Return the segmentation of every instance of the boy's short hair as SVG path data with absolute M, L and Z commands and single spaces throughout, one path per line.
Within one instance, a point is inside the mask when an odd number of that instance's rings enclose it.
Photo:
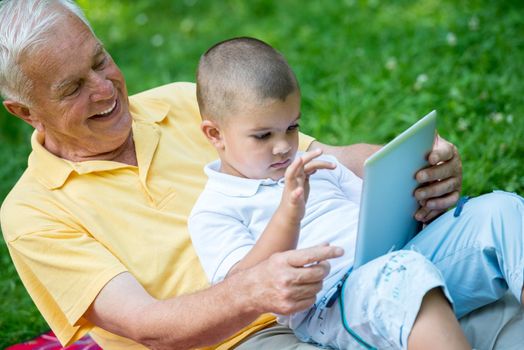
M 200 59 L 197 71 L 197 98 L 202 118 L 207 119 L 220 120 L 226 115 L 235 111 L 240 107 L 242 102 L 253 103 L 261 103 L 268 98 L 285 100 L 287 96 L 299 89 L 298 83 L 292 70 L 283 56 L 271 46 L 260 40 L 248 37 L 238 37 L 217 43 L 206 51 Z

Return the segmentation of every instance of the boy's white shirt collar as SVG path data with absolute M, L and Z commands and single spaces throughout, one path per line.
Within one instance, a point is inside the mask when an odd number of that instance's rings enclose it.
M 219 172 L 221 162 L 219 159 L 206 165 L 204 171 L 208 177 L 208 181 L 206 187 L 210 189 L 229 196 L 238 197 L 250 197 L 256 194 L 261 186 L 265 186 L 284 185 L 284 177 L 278 180 L 274 180 L 269 178 L 265 179 L 251 179 L 239 177 Z M 297 155 L 299 155 L 304 152 L 298 152 Z

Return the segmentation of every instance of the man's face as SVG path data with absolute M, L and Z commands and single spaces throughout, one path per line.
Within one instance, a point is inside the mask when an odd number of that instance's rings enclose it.
M 33 126 L 45 136 L 45 147 L 59 156 L 72 160 L 95 159 L 121 147 L 130 136 L 132 120 L 128 108 L 128 95 L 123 75 L 101 44 L 78 18 L 71 16 L 59 23 L 53 31 L 46 45 L 22 61 L 22 68 L 33 84 L 32 97 L 29 109 Z
M 222 147 L 220 151 L 222 162 L 221 171 L 231 175 L 255 179 L 264 179 L 269 178 L 277 180 L 283 177 L 286 169 L 294 159 L 298 146 L 298 130 L 300 114 L 300 93 L 296 91 L 286 97 L 285 101 L 278 99 L 271 99 L 266 101 L 263 106 L 247 106 L 233 116 L 226 116 L 227 122 L 221 127 Z

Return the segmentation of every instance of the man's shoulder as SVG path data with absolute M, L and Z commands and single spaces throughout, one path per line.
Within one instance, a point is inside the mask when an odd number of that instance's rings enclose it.
M 174 101 L 186 99 L 194 100 L 196 103 L 196 84 L 189 82 L 174 82 L 137 93 L 130 96 L 130 100 L 133 102 L 138 102 L 144 100 L 153 100 Z
M 17 227 L 19 222 L 24 221 L 32 220 L 36 212 L 42 211 L 41 203 L 47 202 L 46 199 L 50 195 L 50 191 L 47 189 L 32 175 L 30 170 L 26 170 L 5 198 L 0 209 L 0 221 L 5 240 L 8 241 L 15 239 L 13 235 L 16 231 L 11 228 Z
M 158 87 L 135 94 L 129 97 L 130 105 L 130 109 L 135 119 L 160 122 L 167 115 L 175 117 L 179 120 L 186 120 L 192 123 L 196 121 L 200 122 L 200 115 L 196 97 L 196 88 L 194 83 L 181 82 L 177 82 Z

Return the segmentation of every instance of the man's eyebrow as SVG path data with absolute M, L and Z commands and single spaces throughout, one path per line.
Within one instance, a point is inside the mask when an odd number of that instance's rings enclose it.
M 104 52 L 105 50 L 103 45 L 99 42 L 97 42 L 97 44 L 95 46 L 93 57 L 95 57 Z
M 74 77 L 68 77 L 53 85 L 52 88 L 55 91 L 59 91 L 75 81 L 77 79 Z M 96 57 L 98 56 L 105 51 L 104 47 L 101 43 L 97 43 L 94 48 L 92 57 Z

